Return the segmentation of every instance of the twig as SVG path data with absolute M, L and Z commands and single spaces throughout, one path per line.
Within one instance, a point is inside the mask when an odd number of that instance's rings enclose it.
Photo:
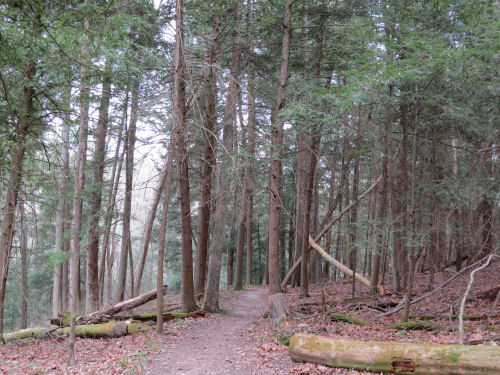
M 475 269 L 471 272 L 469 281 L 460 306 L 459 319 L 459 341 L 460 345 L 464 345 L 463 338 L 464 329 L 463 324 L 463 317 L 465 306 L 466 301 L 471 288 L 474 281 L 474 277 L 475 273 L 483 269 L 489 265 L 493 257 L 498 256 L 495 254 L 490 254 L 486 262 L 481 266 Z

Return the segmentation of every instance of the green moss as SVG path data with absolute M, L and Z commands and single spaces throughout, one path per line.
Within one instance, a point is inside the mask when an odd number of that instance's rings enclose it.
M 413 322 L 408 322 L 392 323 L 389 327 L 390 329 L 403 330 L 429 330 L 429 331 L 433 330 L 437 330 L 441 329 L 441 327 L 432 323 L 421 321 L 417 321 Z
M 443 362 L 454 363 L 458 363 L 460 359 L 460 353 L 456 352 L 444 352 L 444 350 L 441 354 L 441 358 Z
M 364 326 L 368 325 L 368 323 L 358 318 L 352 317 L 338 313 L 334 313 L 330 314 L 330 320 L 333 322 L 342 322 L 359 325 Z
M 289 346 L 290 344 L 290 336 L 280 334 L 280 345 L 283 346 Z
M 496 326 L 491 326 L 487 328 L 488 331 L 493 332 L 500 332 L 500 328 Z

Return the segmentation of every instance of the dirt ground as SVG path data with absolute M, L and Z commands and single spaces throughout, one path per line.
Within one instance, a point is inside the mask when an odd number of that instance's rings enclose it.
M 222 314 L 213 314 L 209 317 L 191 321 L 189 325 L 180 335 L 173 337 L 166 337 L 162 339 L 163 349 L 151 358 L 153 363 L 152 368 L 145 372 L 146 375 L 174 374 L 181 375 L 220 374 L 288 374 L 293 365 L 292 361 L 288 357 L 283 358 L 274 366 L 272 362 L 264 360 L 259 352 L 259 340 L 254 341 L 257 331 L 257 324 L 264 314 L 267 295 L 267 289 L 262 287 L 249 289 L 238 293 L 228 301 L 224 301 L 222 306 L 224 310 Z

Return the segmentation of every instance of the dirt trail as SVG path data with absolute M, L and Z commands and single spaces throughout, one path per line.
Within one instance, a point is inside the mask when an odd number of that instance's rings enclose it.
M 276 374 L 276 370 L 262 368 L 259 357 L 252 352 L 256 344 L 247 338 L 255 329 L 255 321 L 261 317 L 265 310 L 265 304 L 268 291 L 264 288 L 246 289 L 227 302 L 227 314 L 213 314 L 208 318 L 203 318 L 192 321 L 189 327 L 183 328 L 183 335 L 175 337 L 168 335 L 164 341 L 166 348 L 161 351 L 158 357 L 154 358 L 152 368 L 146 372 L 146 375 L 172 374 L 181 375 L 220 374 L 260 374 L 271 373 Z

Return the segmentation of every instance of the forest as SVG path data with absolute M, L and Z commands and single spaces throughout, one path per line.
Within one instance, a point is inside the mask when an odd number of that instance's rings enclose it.
M 415 290 L 430 293 L 441 284 L 443 270 L 462 275 L 480 266 L 497 267 L 500 259 L 500 106 L 500 4 L 494 0 L 307 0 L 175 0 L 2 0 L 0 10 L 0 344 L 6 333 L 46 324 L 49 319 L 68 315 L 70 364 L 74 360 L 75 328 L 84 316 L 149 293 L 156 299 L 150 310 L 162 315 L 166 299 L 178 295 L 179 312 L 212 314 L 224 311 L 224 295 L 265 284 L 270 296 L 295 290 L 298 300 L 321 295 L 323 309 L 328 303 L 317 285 L 341 285 L 347 297 L 398 298 L 402 321 L 411 320 Z M 500 277 L 494 273 L 481 286 L 493 294 L 492 316 L 499 316 Z M 157 333 L 163 332 L 162 320 L 157 318 Z

